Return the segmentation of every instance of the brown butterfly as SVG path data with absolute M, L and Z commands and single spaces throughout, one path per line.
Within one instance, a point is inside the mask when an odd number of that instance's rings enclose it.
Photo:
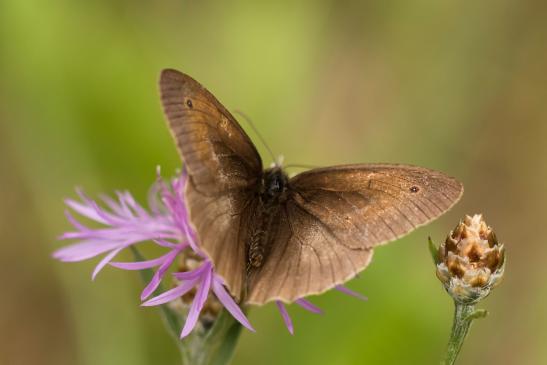
M 185 194 L 191 219 L 203 249 L 234 296 L 249 304 L 262 304 L 274 300 L 289 302 L 308 295 L 321 293 L 352 278 L 369 264 L 374 248 L 398 238 L 438 217 L 454 205 L 463 194 L 463 185 L 442 173 L 424 168 L 399 164 L 355 164 L 313 169 L 289 178 L 279 165 L 263 170 L 261 158 L 252 142 L 229 111 L 209 92 L 195 80 L 179 71 L 167 69 L 162 71 L 159 83 L 163 108 L 189 176 Z

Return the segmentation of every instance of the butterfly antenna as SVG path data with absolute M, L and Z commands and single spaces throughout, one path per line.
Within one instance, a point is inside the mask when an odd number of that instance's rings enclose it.
M 251 120 L 246 114 L 239 110 L 234 110 L 234 113 L 238 114 L 250 125 L 254 132 L 258 137 L 269 153 L 271 157 L 275 164 L 277 164 L 276 159 L 274 154 L 268 145 L 265 141 L 265 140 L 259 132 L 258 130 L 252 122 Z

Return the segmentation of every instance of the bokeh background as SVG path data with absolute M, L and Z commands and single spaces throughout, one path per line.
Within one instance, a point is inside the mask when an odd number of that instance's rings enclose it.
M 490 0 L 482 1 L 276 1 L 138 1 L 0 0 L 0 314 L 0 364 L 111 365 L 178 364 L 178 355 L 155 310 L 138 307 L 141 283 L 137 274 L 107 268 L 93 284 L 89 279 L 94 263 L 62 264 L 49 258 L 52 251 L 62 245 L 55 237 L 67 229 L 62 198 L 75 196 L 74 186 L 82 186 L 91 195 L 127 187 L 142 201 L 155 176 L 155 166 L 162 165 L 164 173 L 171 173 L 181 164 L 161 114 L 156 83 L 160 69 L 170 66 L 185 71 L 207 86 L 230 109 L 241 109 L 249 115 L 275 152 L 284 154 L 286 162 L 320 165 L 356 162 L 405 162 L 442 170 L 462 180 L 467 190 L 461 202 L 441 219 L 395 243 L 376 250 L 373 264 L 348 286 L 371 297 L 367 304 L 334 292 L 313 299 L 326 313 L 320 317 L 291 306 L 296 335 L 288 335 L 274 305 L 252 310 L 250 317 L 258 333 L 244 332 L 233 364 L 435 364 L 443 353 L 451 325 L 452 303 L 437 281 L 425 242 L 430 234 L 438 243 L 465 213 L 483 212 L 510 254 L 504 283 L 480 306 L 490 311 L 489 318 L 476 322 L 464 347 L 460 364 L 547 364 L 546 212 L 547 200 L 547 3 L 543 1 Z M 270 160 L 254 134 L 250 133 L 268 164 Z

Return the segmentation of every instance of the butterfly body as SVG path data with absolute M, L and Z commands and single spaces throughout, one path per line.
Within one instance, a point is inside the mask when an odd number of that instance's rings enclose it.
M 241 301 L 259 305 L 275 300 L 290 302 L 302 297 L 323 292 L 352 278 L 369 265 L 375 247 L 397 239 L 443 214 L 459 200 L 464 187 L 455 179 L 435 170 L 403 164 L 365 164 L 343 165 L 308 170 L 289 178 L 279 166 L 264 170 L 260 156 L 250 139 L 228 110 L 208 91 L 191 77 L 175 70 L 163 70 L 160 79 L 160 91 L 164 111 L 189 177 L 185 194 L 191 220 L 202 248 L 214 264 L 216 273 L 223 278 L 232 295 Z
M 249 238 L 247 253 L 247 272 L 261 267 L 269 249 L 268 246 L 271 240 L 272 225 L 282 206 L 287 199 L 288 189 L 288 177 L 280 167 L 276 166 L 264 171 L 261 181 L 260 189 L 256 198 L 258 203 L 255 211 L 251 219 Z
M 262 183 L 262 196 L 261 198 L 264 202 L 264 204 L 270 204 L 284 201 L 285 195 L 287 191 L 289 180 L 287 174 L 283 171 L 281 167 L 275 166 L 275 167 L 265 170 L 263 174 Z

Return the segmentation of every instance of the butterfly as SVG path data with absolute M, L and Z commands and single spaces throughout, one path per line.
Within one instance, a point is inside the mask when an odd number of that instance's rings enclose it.
M 463 184 L 443 173 L 425 168 L 400 164 L 353 164 L 307 170 L 290 178 L 279 165 L 264 169 L 261 158 L 251 140 L 232 115 L 209 91 L 191 77 L 176 70 L 166 69 L 161 72 L 159 84 L 162 106 L 188 175 L 185 194 L 191 222 L 204 252 L 212 260 L 216 273 L 220 275 L 233 296 L 244 303 L 259 305 L 275 300 L 289 303 L 299 298 L 324 292 L 354 277 L 370 263 L 374 248 L 394 240 L 431 221 L 447 211 L 459 200 L 463 192 Z

